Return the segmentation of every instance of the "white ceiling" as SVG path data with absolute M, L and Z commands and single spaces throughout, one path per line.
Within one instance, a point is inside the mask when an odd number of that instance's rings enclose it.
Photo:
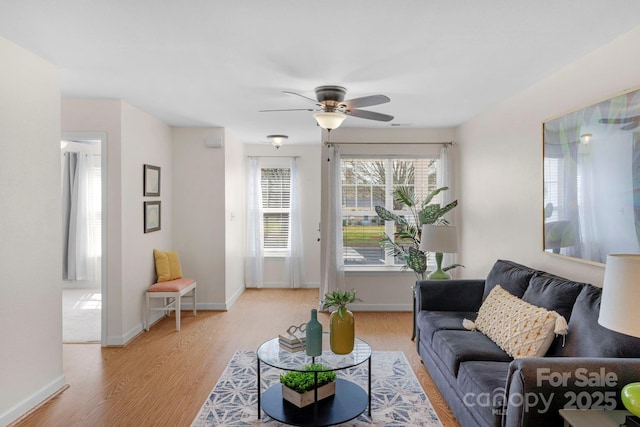
M 310 111 L 259 113 L 260 109 L 307 108 L 310 104 L 281 92 L 287 90 L 314 97 L 313 89 L 320 85 L 345 85 L 348 99 L 379 93 L 389 96 L 392 102 L 368 109 L 396 116 L 394 122 L 384 123 L 349 117 L 342 126 L 363 127 L 388 127 L 392 124 L 413 127 L 454 127 L 519 92 L 640 24 L 640 0 L 321 0 L 0 0 L 0 35 L 60 66 L 63 97 L 97 97 L 120 98 L 174 126 L 223 126 L 248 143 L 266 143 L 267 134 L 288 134 L 290 143 L 318 143 L 320 134 Z

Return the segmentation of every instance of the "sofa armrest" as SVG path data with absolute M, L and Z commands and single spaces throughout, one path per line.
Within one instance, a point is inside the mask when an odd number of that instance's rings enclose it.
M 422 310 L 437 311 L 477 311 L 481 305 L 485 282 L 484 279 L 459 279 L 455 280 L 425 280 L 417 281 L 415 286 L 416 298 L 416 313 Z
M 506 384 L 505 413 L 503 419 L 503 426 L 507 427 L 564 425 L 558 413 L 559 409 L 623 409 L 620 397 L 620 391 L 626 384 L 640 380 L 640 358 L 620 358 L 544 357 L 518 359 L 511 362 Z

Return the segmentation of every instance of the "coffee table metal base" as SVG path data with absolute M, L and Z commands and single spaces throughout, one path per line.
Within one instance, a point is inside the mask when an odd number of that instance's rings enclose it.
M 370 403 L 367 393 L 360 387 L 352 382 L 336 378 L 336 391 L 335 395 L 303 408 L 299 408 L 283 400 L 280 383 L 273 385 L 262 394 L 262 408 L 267 415 L 280 422 L 292 425 L 303 426 L 330 426 L 348 421 L 362 414 Z M 314 405 L 317 405 L 317 413 L 315 413 Z

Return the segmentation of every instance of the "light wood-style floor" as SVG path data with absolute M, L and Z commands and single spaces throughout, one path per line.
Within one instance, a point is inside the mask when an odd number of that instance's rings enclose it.
M 246 291 L 228 312 L 200 311 L 195 319 L 189 311 L 183 312 L 181 331 L 176 333 L 174 317 L 165 318 L 123 348 L 102 348 L 97 344 L 67 344 L 63 346 L 64 358 L 64 371 L 69 388 L 17 424 L 22 426 L 189 426 L 236 350 L 256 350 L 261 343 L 275 336 L 292 324 L 298 324 L 308 321 L 310 310 L 318 305 L 318 289 L 251 289 Z M 459 426 L 422 364 L 411 339 L 412 315 L 407 312 L 356 312 L 356 335 L 370 344 L 374 350 L 403 351 L 436 411 L 445 426 Z M 319 319 L 328 331 L 328 313 L 319 313 Z

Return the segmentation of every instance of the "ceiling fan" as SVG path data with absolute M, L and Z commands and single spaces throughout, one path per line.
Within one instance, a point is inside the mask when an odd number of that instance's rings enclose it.
M 605 124 L 625 124 L 625 126 L 621 127 L 620 130 L 630 130 L 640 126 L 640 114 L 635 116 L 615 119 L 607 118 L 600 119 L 599 122 Z
M 301 111 L 318 111 L 314 116 L 319 125 L 324 128 L 329 130 L 337 128 L 347 116 L 351 116 L 365 119 L 388 122 L 394 119 L 393 116 L 376 112 L 360 109 L 360 107 L 365 107 L 377 105 L 389 102 L 390 100 L 387 96 L 378 94 L 348 100 L 344 100 L 346 93 L 346 88 L 339 86 L 327 85 L 315 88 L 316 99 L 311 98 L 291 91 L 283 91 L 283 93 L 296 96 L 306 101 L 315 105 L 315 108 L 260 110 L 260 112 Z

